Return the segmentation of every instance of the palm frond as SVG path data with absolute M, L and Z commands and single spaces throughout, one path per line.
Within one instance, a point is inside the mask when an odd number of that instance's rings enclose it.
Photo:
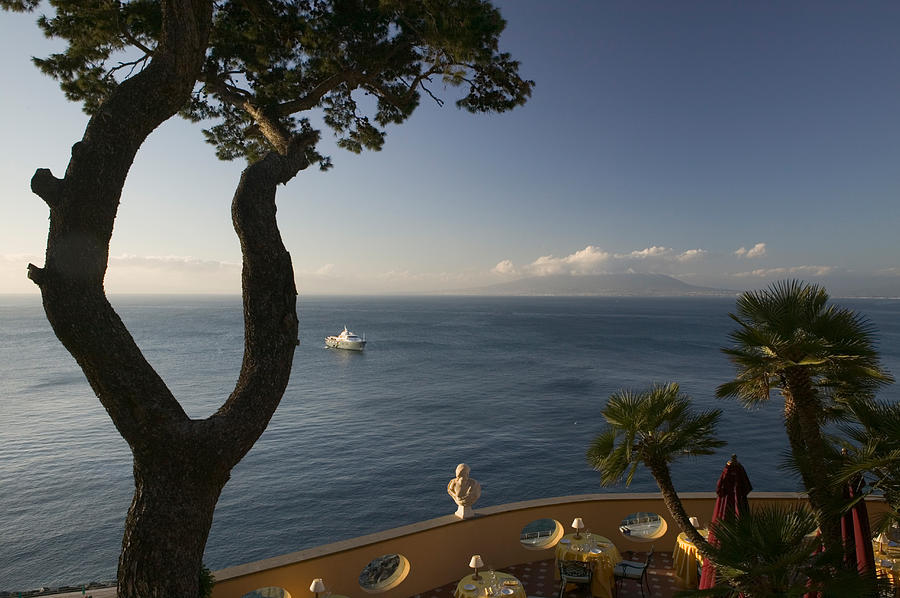
M 588 463 L 601 473 L 601 484 L 610 485 L 624 481 L 627 485 L 631 483 L 639 466 L 650 462 L 667 464 L 681 457 L 711 454 L 726 443 L 716 438 L 714 433 L 722 412 L 715 409 L 694 413 L 691 408 L 691 398 L 681 392 L 678 383 L 655 384 L 644 391 L 620 390 L 610 396 L 602 412 L 607 427 L 592 443 L 587 452 Z

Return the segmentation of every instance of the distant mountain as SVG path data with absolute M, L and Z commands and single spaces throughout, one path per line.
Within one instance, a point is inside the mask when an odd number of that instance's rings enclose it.
M 619 274 L 574 275 L 554 275 L 531 277 L 459 292 L 463 294 L 485 295 L 562 296 L 733 296 L 737 292 L 697 286 L 688 284 L 666 275 L 655 274 L 623 273 Z

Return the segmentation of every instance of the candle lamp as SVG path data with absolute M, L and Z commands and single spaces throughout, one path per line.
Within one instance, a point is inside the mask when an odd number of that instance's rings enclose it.
M 326 590 L 322 577 L 314 579 L 309 587 L 310 591 L 315 594 L 315 598 L 319 598 L 319 594 Z
M 481 578 L 478 573 L 478 568 L 484 567 L 484 564 L 481 555 L 473 555 L 470 560 L 469 567 L 474 568 L 473 580 L 480 580 Z
M 575 529 L 575 538 L 580 538 L 580 532 L 585 526 L 582 518 L 578 517 L 572 521 L 571 527 Z

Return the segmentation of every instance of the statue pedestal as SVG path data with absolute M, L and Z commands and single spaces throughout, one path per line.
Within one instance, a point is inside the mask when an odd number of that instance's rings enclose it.
M 457 511 L 455 512 L 455 516 L 461 519 L 473 518 L 475 514 L 474 509 L 470 506 L 459 505 Z

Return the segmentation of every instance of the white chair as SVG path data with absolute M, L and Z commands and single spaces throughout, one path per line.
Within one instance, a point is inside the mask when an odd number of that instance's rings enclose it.
M 614 566 L 614 575 L 616 587 L 616 594 L 618 595 L 620 584 L 625 580 L 633 580 L 637 581 L 641 590 L 641 596 L 644 597 L 644 585 L 646 585 L 648 594 L 652 595 L 649 584 L 648 573 L 653 554 L 653 547 L 651 547 L 645 562 L 625 560 L 621 561 Z
M 559 598 L 563 598 L 567 583 L 586 584 L 590 587 L 592 576 L 592 569 L 589 563 L 574 561 L 568 561 L 560 560 L 558 563 L 561 584 L 560 589 Z

